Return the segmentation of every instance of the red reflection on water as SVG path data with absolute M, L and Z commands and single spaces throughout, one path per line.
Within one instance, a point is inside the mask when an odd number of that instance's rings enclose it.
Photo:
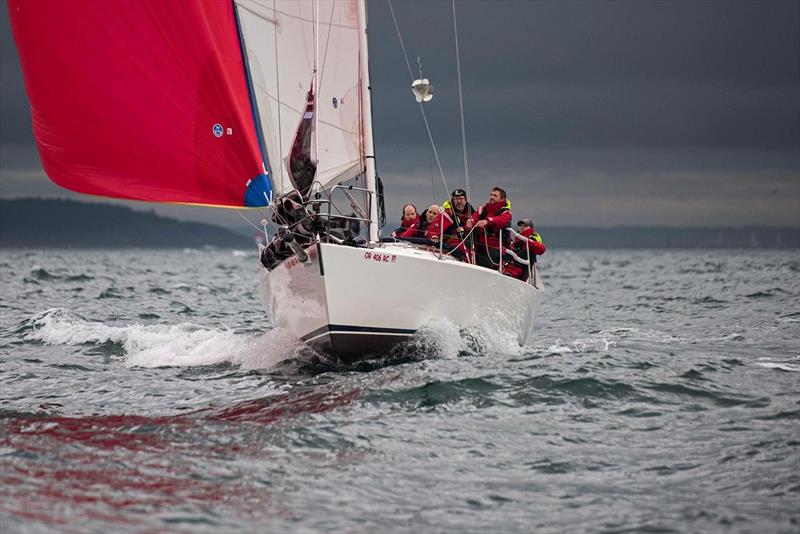
M 317 391 L 292 391 L 288 394 L 240 402 L 227 407 L 203 409 L 192 413 L 173 416 L 110 415 L 83 417 L 46 416 L 11 417 L 0 420 L 0 444 L 5 454 L 0 459 L 0 483 L 3 493 L 0 512 L 22 523 L 35 522 L 58 528 L 75 528 L 88 522 L 94 526 L 148 523 L 155 528 L 164 528 L 156 516 L 180 507 L 182 515 L 197 509 L 197 515 L 219 508 L 233 508 L 236 514 L 259 517 L 271 514 L 290 515 L 272 503 L 272 495 L 254 473 L 240 467 L 236 462 L 264 453 L 266 444 L 259 438 L 257 443 L 219 445 L 219 435 L 236 435 L 238 423 L 278 424 L 305 413 L 322 413 L 350 403 L 359 395 L 359 390 L 343 392 Z
M 291 397 L 269 397 L 241 402 L 228 407 L 212 410 L 207 418 L 231 422 L 236 421 L 245 421 L 263 423 L 273 423 L 282 419 L 305 413 L 322 413 L 351 403 L 360 394 L 360 390 L 354 390 L 349 392 L 333 394 L 325 392 L 309 392 L 301 393 Z
M 113 449 L 121 447 L 136 450 L 159 446 L 160 438 L 151 432 L 139 431 L 142 427 L 153 428 L 162 428 L 168 425 L 183 425 L 191 423 L 178 416 L 149 417 L 130 415 L 106 415 L 102 416 L 78 417 L 44 416 L 13 418 L 6 420 L 6 431 L 0 443 L 8 445 L 7 441 L 17 436 L 24 436 L 31 439 L 34 444 L 39 441 L 32 438 L 41 437 L 48 437 L 64 443 L 77 443 L 103 449 Z

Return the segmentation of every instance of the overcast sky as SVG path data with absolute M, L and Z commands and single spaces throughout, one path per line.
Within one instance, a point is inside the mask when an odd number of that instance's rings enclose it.
M 483 202 L 491 185 L 507 188 L 517 217 L 532 217 L 540 229 L 557 225 L 800 225 L 800 1 L 571 2 L 503 1 L 461 1 L 457 5 L 472 196 L 476 205 Z M 389 218 L 398 219 L 401 205 L 411 200 L 421 207 L 446 198 L 418 108 L 411 95 L 409 75 L 386 1 L 369 1 L 369 36 L 378 168 L 386 187 Z M 452 11 L 450 1 L 394 1 L 393 5 L 415 73 L 420 56 L 424 75 L 436 85 L 436 97 L 426 107 L 449 189 L 465 186 L 460 131 Z M 31 131 L 30 116 L 5 4 L 0 19 L 1 70 L 0 197 L 39 196 L 80 197 L 51 184 L 42 172 Z M 234 211 L 128 203 L 176 216 L 230 225 L 243 224 Z

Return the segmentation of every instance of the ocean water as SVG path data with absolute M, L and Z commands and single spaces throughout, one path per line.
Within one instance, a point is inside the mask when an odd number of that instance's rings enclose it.
M 800 251 L 549 251 L 539 265 L 547 286 L 533 341 L 519 348 L 512 335 L 490 329 L 461 332 L 451 324 L 429 324 L 395 360 L 348 370 L 313 367 L 291 335 L 272 329 L 257 295 L 257 258 L 254 251 L 193 250 L 1 251 L 0 257 L 0 528 L 4 532 L 222 532 L 799 532 L 800 521 Z

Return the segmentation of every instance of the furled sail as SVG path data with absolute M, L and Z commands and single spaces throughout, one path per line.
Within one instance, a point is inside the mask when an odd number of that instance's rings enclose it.
M 307 197 L 316 175 L 317 166 L 312 140 L 314 125 L 315 102 L 313 89 L 307 94 L 305 109 L 296 132 L 289 157 L 289 173 L 292 184 L 303 197 Z
M 359 33 L 357 0 L 235 0 L 242 38 L 248 61 L 249 71 L 268 158 L 272 165 L 272 187 L 277 196 L 305 185 L 293 183 L 291 152 L 296 143 L 298 131 L 312 132 L 303 128 L 304 115 L 308 113 L 307 95 L 313 82 L 315 59 L 317 65 L 316 90 L 316 129 L 311 137 L 317 161 L 315 181 L 323 186 L 353 178 L 364 171 L 361 126 L 361 109 L 359 79 Z
M 234 6 L 229 2 L 160 1 L 9 0 L 8 9 L 32 111 L 34 132 L 45 172 L 56 184 L 82 193 L 127 199 L 240 207 L 266 205 L 271 192 L 253 113 Z

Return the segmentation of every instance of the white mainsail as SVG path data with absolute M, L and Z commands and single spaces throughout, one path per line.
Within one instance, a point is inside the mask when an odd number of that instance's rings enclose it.
M 318 161 L 316 179 L 322 186 L 350 179 L 364 172 L 359 74 L 359 13 L 357 0 L 235 0 L 254 93 L 271 170 L 273 192 L 278 197 L 293 189 L 287 165 L 287 159 L 306 106 L 306 97 L 312 86 L 315 57 L 317 62 L 316 111 L 317 115 L 314 150 Z

